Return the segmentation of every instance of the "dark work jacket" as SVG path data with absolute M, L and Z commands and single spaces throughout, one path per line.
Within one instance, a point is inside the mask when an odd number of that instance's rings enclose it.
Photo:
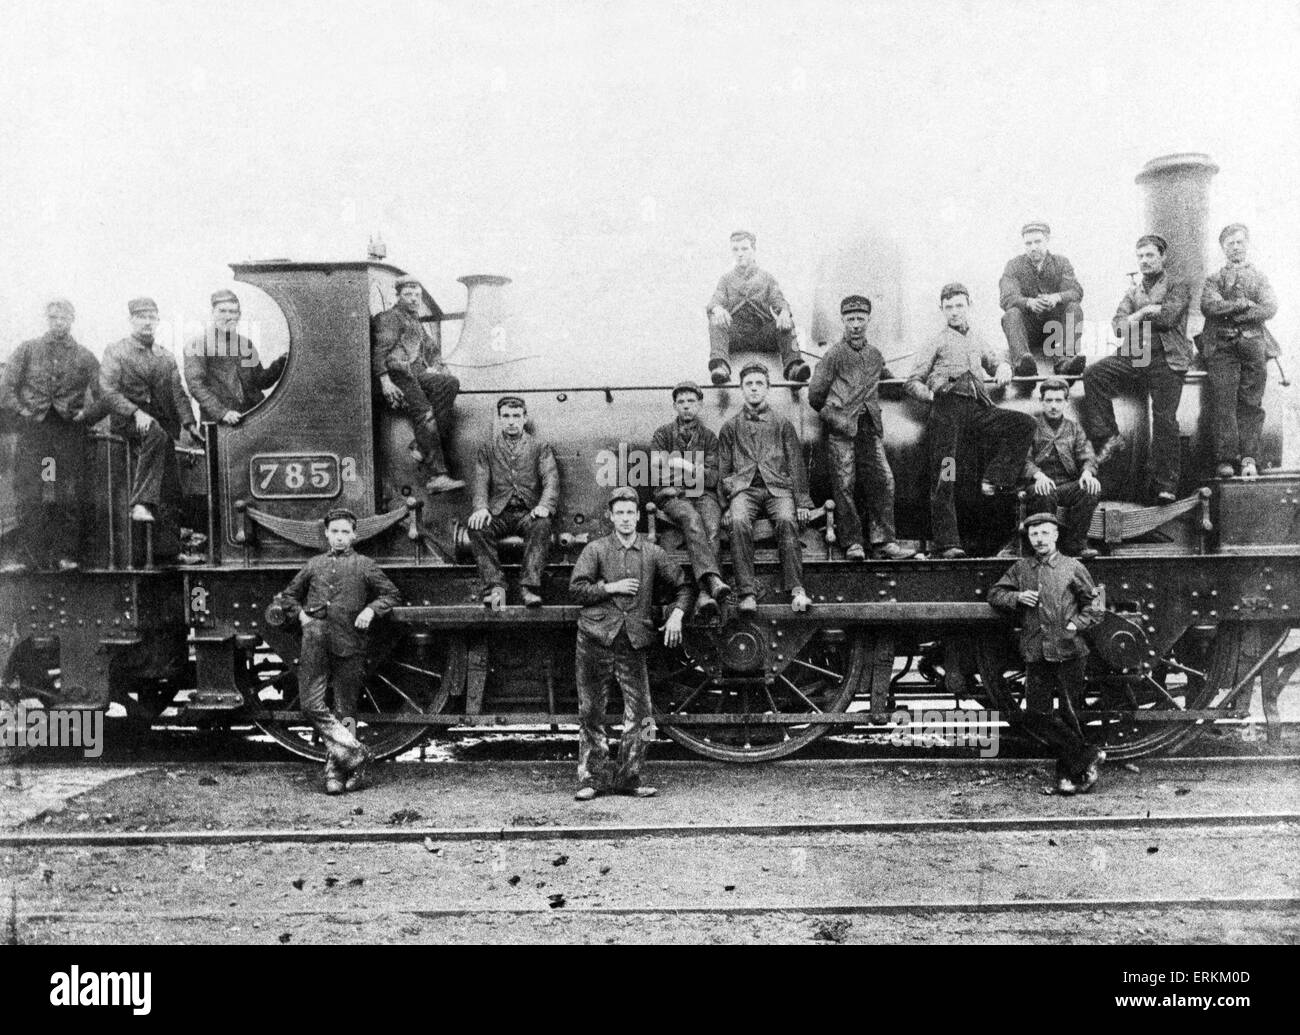
M 69 420 L 88 409 L 87 390 L 94 396 L 99 396 L 99 363 L 92 353 L 70 337 L 57 338 L 47 335 L 21 343 L 7 361 L 0 387 L 0 407 L 37 421 L 43 420 L 50 410 Z
M 292 620 L 297 621 L 300 612 L 305 611 L 312 618 L 326 622 L 330 654 L 345 657 L 364 652 L 368 644 L 368 632 L 355 628 L 355 618 L 369 605 L 378 617 L 386 616 L 401 600 L 399 591 L 374 560 L 350 549 L 337 554 L 331 552 L 312 557 L 276 600 Z
M 656 637 L 651 614 L 656 578 L 675 591 L 673 607 L 687 614 L 690 605 L 691 590 L 680 565 L 673 562 L 665 550 L 638 534 L 631 546 L 625 549 L 614 532 L 585 545 L 572 571 L 570 589 L 575 599 L 583 605 L 579 620 L 579 631 L 609 647 L 624 629 L 633 647 L 642 650 Z M 628 577 L 640 579 L 637 595 L 610 595 L 604 584 Z
M 719 476 L 724 504 L 753 483 L 755 474 L 760 474 L 769 492 L 776 497 L 793 497 L 797 507 L 812 508 L 813 504 L 808 492 L 807 473 L 797 432 L 791 422 L 773 412 L 765 403 L 761 411 L 751 410 L 748 405 L 724 423 L 719 439 Z
M 439 342 L 428 333 L 418 316 L 399 304 L 395 306 L 372 317 L 372 372 L 376 380 L 391 369 L 402 370 L 417 375 L 429 369 L 439 373 L 445 372 Z
M 1080 633 L 1101 621 L 1105 613 L 1096 601 L 1097 590 L 1087 570 L 1080 561 L 1055 551 L 1049 557 L 1041 560 L 1036 556 L 1019 559 L 990 590 L 988 600 L 995 608 L 1018 615 L 1021 625 L 1020 648 L 1026 662 L 1058 662 L 1088 655 L 1088 649 Z M 1039 604 L 1035 609 L 1022 606 L 1017 599 L 1018 593 L 1030 590 L 1039 591 Z M 1070 632 L 1066 628 L 1072 622 L 1078 631 Z
M 1045 255 L 1041 273 L 1034 265 L 1027 255 L 1021 254 L 1009 260 L 999 281 L 1000 305 L 1004 311 L 1014 308 L 1025 308 L 1028 301 L 1042 294 L 1060 293 L 1062 305 L 1082 300 L 1083 290 L 1068 259 L 1050 252 Z
M 195 425 L 191 403 L 182 383 L 174 358 L 156 342 L 150 348 L 131 335 L 107 346 L 100 371 L 100 382 L 104 401 L 113 416 L 113 427 L 118 431 L 128 428 L 136 410 L 141 409 L 154 418 L 172 438 L 178 438 L 181 428 Z
M 185 380 L 190 393 L 199 406 L 202 420 L 212 422 L 220 421 L 228 410 L 244 414 L 263 399 L 263 390 L 273 386 L 284 367 L 287 356 L 282 356 L 272 363 L 269 369 L 262 366 L 258 353 L 252 342 L 238 334 L 226 335 L 210 327 L 202 336 L 195 337 L 186 346 L 184 362 Z
M 687 429 L 676 419 L 657 428 L 652 437 L 652 450 L 658 473 L 655 501 L 660 507 L 666 500 L 682 496 L 692 499 L 716 494 L 719 477 L 719 437 L 698 419 Z M 694 461 L 696 452 L 702 452 L 704 468 L 701 486 L 696 479 L 692 495 L 687 495 L 684 472 L 668 467 L 667 462 L 673 454 Z
M 1226 265 L 1216 273 L 1206 278 L 1201 298 L 1201 309 L 1206 321 L 1201 340 L 1205 359 L 1211 359 L 1220 344 L 1239 338 L 1264 340 L 1266 358 L 1280 357 L 1280 349 L 1276 340 L 1265 325 L 1265 321 L 1273 318 L 1279 309 L 1277 297 L 1266 276 L 1248 262 L 1238 266 Z M 1251 304 L 1245 309 L 1236 308 L 1241 299 Z
M 884 366 L 883 356 L 877 348 L 868 341 L 858 350 L 844 338 L 833 346 L 819 362 L 809 383 L 809 404 L 822 414 L 823 421 L 838 437 L 851 438 L 856 436 L 861 416 L 866 414 L 877 437 L 883 437 L 883 426 L 879 398 L 879 384 Z
M 1148 286 L 1142 277 L 1139 283 L 1129 288 L 1118 307 L 1112 322 L 1113 330 L 1122 337 L 1127 333 L 1127 317 L 1145 306 L 1154 304 L 1162 307 L 1157 315 L 1140 323 L 1140 327 L 1150 326 L 1152 330 L 1152 346 L 1162 348 L 1169 368 L 1175 371 L 1188 371 L 1194 356 L 1194 344 L 1184 335 L 1190 299 L 1190 283 L 1171 279 L 1163 270 Z
M 1073 420 L 1063 417 L 1058 427 L 1054 430 L 1042 414 L 1035 417 L 1035 432 L 1029 455 L 1022 473 L 1023 478 L 1031 480 L 1040 472 L 1047 474 L 1058 485 L 1077 479 L 1086 471 L 1095 474 L 1097 465 L 1093 448 L 1080 426 Z
M 499 516 L 507 507 L 512 497 L 517 497 L 528 510 L 540 504 L 553 516 L 557 513 L 560 493 L 559 472 L 552 448 L 525 431 L 517 449 L 512 451 L 503 433 L 499 429 L 476 450 L 472 483 L 472 505 L 474 510 L 487 509 L 494 516 Z

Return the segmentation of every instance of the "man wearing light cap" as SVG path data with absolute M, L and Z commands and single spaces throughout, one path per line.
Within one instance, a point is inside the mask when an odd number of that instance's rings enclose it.
M 1248 261 L 1250 234 L 1245 224 L 1237 223 L 1225 227 L 1218 238 L 1228 262 L 1216 273 L 1206 278 L 1200 302 L 1206 321 L 1201 341 L 1209 375 L 1212 402 L 1216 475 L 1232 478 L 1239 463 L 1241 476 L 1256 478 L 1264 416 L 1262 404 L 1267 377 L 1267 359 L 1280 355 L 1279 345 L 1264 323 L 1278 312 L 1278 299 L 1266 276 Z
M 236 332 L 242 311 L 238 297 L 230 290 L 223 289 L 211 294 L 212 320 L 203 333 L 191 339 L 185 346 L 184 369 L 186 385 L 199 407 L 202 421 L 232 426 L 238 423 L 242 415 L 262 400 L 264 391 L 272 387 L 279 378 L 287 361 L 286 353 L 264 368 L 253 342 Z
M 87 426 L 97 420 L 93 398 L 99 395 L 99 362 L 69 334 L 76 314 L 70 301 L 57 298 L 45 307 L 49 329 L 42 337 L 22 342 L 8 359 L 0 386 L 0 407 L 17 417 L 20 424 L 15 456 L 14 489 L 18 526 L 18 556 L 9 558 L 1 570 L 14 573 L 28 567 L 76 570 L 85 499 L 81 488 Z
M 1100 622 L 1104 616 L 1092 578 L 1081 561 L 1062 555 L 1057 549 L 1060 522 L 1053 513 L 1031 514 L 1021 525 L 1021 533 L 1027 535 L 1034 556 L 1019 559 L 989 591 L 988 604 L 1011 615 L 1020 629 L 1019 648 L 1026 664 L 1025 710 L 1006 717 L 1020 724 L 1052 749 L 1056 757 L 1057 791 L 1065 795 L 1094 788 L 1105 753 L 1086 744 L 1076 711 L 1085 698 L 1087 646 L 1080 633 Z M 1064 718 L 1052 713 L 1054 695 Z
M 719 453 L 719 437 L 698 417 L 704 396 L 702 389 L 693 381 L 683 381 L 674 387 L 672 394 L 677 419 L 658 427 L 652 438 L 652 457 L 656 473 L 655 504 L 682 532 L 698 591 L 696 611 L 702 618 L 716 615 L 718 601 L 730 595 L 730 587 L 722 580 L 719 559 L 721 507 L 717 497 Z
M 865 561 L 863 526 L 856 500 L 856 488 L 860 484 L 864 490 L 869 522 L 869 541 L 873 557 L 892 560 L 907 559 L 916 553 L 900 546 L 895 539 L 894 516 L 894 479 L 885 450 L 882 418 L 879 400 L 879 384 L 884 366 L 883 355 L 866 337 L 873 307 L 869 297 L 851 294 L 842 300 L 840 309 L 845 334 L 820 360 L 809 385 L 809 404 L 820 413 L 835 483 L 836 514 L 839 520 L 841 541 L 846 543 L 846 558 Z
M 1104 358 L 1089 366 L 1084 376 L 1085 393 L 1082 410 L 1084 428 L 1096 448 L 1098 468 L 1129 446 L 1118 431 L 1112 399 L 1122 393 L 1136 393 L 1143 406 L 1149 395 L 1152 413 L 1149 470 L 1157 504 L 1174 503 L 1180 477 L 1179 427 L 1177 417 L 1184 376 L 1194 356 L 1194 347 L 1184 333 L 1192 286 L 1186 281 L 1172 279 L 1165 270 L 1167 243 L 1160 235 L 1148 234 L 1139 238 L 1135 250 L 1141 279 L 1124 293 L 1111 324 L 1121 341 L 1119 354 Z
M 165 527 L 156 541 L 159 552 L 167 552 L 160 544 L 170 540 L 181 499 L 181 488 L 173 444 L 183 430 L 193 432 L 196 423 L 190 399 L 185 392 L 175 360 L 154 338 L 159 319 L 158 307 L 151 298 L 134 298 L 128 305 L 132 334 L 106 347 L 100 374 L 100 383 L 105 402 L 112 415 L 111 430 L 132 442 L 136 455 L 136 466 L 129 495 L 132 522 L 148 523 L 161 519 Z M 183 563 L 198 562 L 203 558 L 181 553 L 177 559 Z
M 1053 359 L 1053 373 L 1077 376 L 1083 372 L 1087 360 L 1077 352 L 1083 317 L 1080 304 L 1083 290 L 1068 259 L 1047 250 L 1051 232 L 1047 222 L 1034 221 L 1023 225 L 1021 232 L 1025 252 L 1008 261 L 999 283 L 1002 324 L 1008 343 L 1011 363 L 1017 376 L 1035 376 L 1039 373 L 1030 349 L 1035 347 Z
M 729 236 L 736 266 L 721 277 L 705 311 L 709 319 L 710 349 L 709 371 L 713 384 L 725 384 L 731 378 L 731 357 L 733 348 L 778 351 L 784 376 L 790 381 L 807 381 L 811 371 L 800 356 L 791 311 L 774 276 L 758 267 L 755 254 L 756 238 L 750 231 L 739 230 Z
M 426 483 L 427 492 L 437 494 L 463 488 L 465 483 L 451 476 L 444 456 L 443 441 L 449 434 L 454 418 L 454 404 L 460 386 L 457 378 L 447 372 L 441 356 L 440 343 L 426 332 L 419 314 L 424 289 L 416 278 L 404 276 L 396 280 L 397 304 L 372 318 L 372 370 L 378 389 L 389 406 L 405 414 L 412 422 L 414 434 L 411 452 L 417 464 L 426 464 L 430 477 Z

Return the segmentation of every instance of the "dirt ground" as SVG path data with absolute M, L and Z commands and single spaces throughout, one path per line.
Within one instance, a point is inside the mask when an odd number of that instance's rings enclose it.
M 20 942 L 759 942 L 1294 942 L 1300 939 L 1298 910 L 1189 907 L 978 911 L 971 904 L 1022 903 L 1037 899 L 1300 897 L 1300 842 L 1297 825 L 1272 823 L 1235 828 L 871 833 L 606 835 L 580 841 L 547 836 L 547 827 L 667 824 L 717 825 L 917 818 L 1119 816 L 1300 812 L 1300 768 L 1295 763 L 1230 765 L 1164 759 L 1107 768 L 1099 793 L 1069 799 L 1050 795 L 1050 766 L 1036 761 L 990 765 L 784 763 L 745 768 L 702 761 L 651 763 L 660 798 L 572 801 L 573 767 L 569 760 L 380 765 L 371 788 L 337 799 L 321 794 L 317 768 L 306 763 L 194 762 L 146 767 L 26 765 L 3 772 L 4 828 L 39 832 L 287 828 L 412 831 L 399 843 L 252 844 L 110 848 L 29 847 L 0 849 L 0 889 L 7 907 L 6 940 Z M 425 843 L 418 829 L 435 827 L 479 828 L 483 836 Z M 501 841 L 491 835 L 501 827 L 533 829 L 535 838 Z M 891 912 L 848 914 L 846 908 L 866 903 Z

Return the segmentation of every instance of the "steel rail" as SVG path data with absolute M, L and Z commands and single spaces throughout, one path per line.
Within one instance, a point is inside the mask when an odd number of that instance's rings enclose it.
M 485 916 L 636 916 L 640 915 L 765 916 L 784 914 L 823 915 L 885 915 L 926 914 L 1119 911 L 1166 910 L 1177 908 L 1202 910 L 1289 911 L 1300 909 L 1300 898 L 1281 896 L 1173 896 L 1147 899 L 1115 898 L 956 901 L 838 902 L 821 904 L 776 901 L 756 904 L 706 906 L 657 905 L 635 906 L 517 906 L 368 909 L 342 905 L 334 909 L 309 909 L 259 910 L 255 919 L 289 919 L 346 915 L 350 924 L 387 921 L 396 916 L 412 916 L 424 919 L 475 918 Z M 21 913 L 18 920 L 23 924 L 58 922 L 118 925 L 132 921 L 151 923 L 237 920 L 229 910 L 187 910 L 175 913 L 137 911 L 102 913 L 46 910 Z
M 787 823 L 652 824 L 536 827 L 420 827 L 399 825 L 371 828 L 113 831 L 83 832 L 0 832 L 0 848 L 204 846 L 250 843 L 355 844 L 489 841 L 616 840 L 653 837 L 774 836 L 838 833 L 888 834 L 948 832 L 1020 832 L 1086 830 L 1160 830 L 1218 827 L 1270 827 L 1280 824 L 1300 824 L 1300 812 L 1263 813 L 1035 817 L 804 821 Z

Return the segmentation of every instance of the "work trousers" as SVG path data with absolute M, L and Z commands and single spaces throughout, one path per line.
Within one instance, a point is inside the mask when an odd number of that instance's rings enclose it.
M 1099 445 L 1120 432 L 1114 414 L 1113 397 L 1123 393 L 1133 393 L 1144 399 L 1150 396 L 1152 415 L 1151 450 L 1149 466 L 1154 492 L 1176 493 L 1180 477 L 1179 431 L 1177 413 L 1183 386 L 1182 372 L 1169 369 L 1164 351 L 1152 350 L 1149 365 L 1136 368 L 1127 357 L 1115 356 L 1106 357 L 1089 366 L 1084 375 L 1084 394 L 1082 416 L 1085 430 L 1092 442 Z
M 1233 342 L 1219 343 L 1207 363 L 1211 396 L 1215 463 L 1234 463 L 1243 458 L 1259 459 L 1260 441 L 1265 414 L 1262 404 L 1267 375 L 1264 339 L 1242 337 Z
M 51 409 L 42 421 L 22 423 L 16 443 L 14 485 L 20 561 L 35 567 L 51 567 L 59 559 L 78 560 L 86 495 L 83 489 L 86 441 L 84 425 L 67 420 Z
M 634 789 L 638 785 L 649 742 L 654 737 L 650 686 L 645 651 L 633 647 L 625 631 L 621 631 L 609 646 L 579 630 L 576 643 L 576 680 L 579 703 L 579 752 L 578 779 L 580 784 L 602 790 Z M 623 697 L 624 711 L 617 765 L 611 766 L 605 723 L 605 711 L 610 685 L 616 681 Z
M 1027 663 L 1026 709 L 1017 716 L 1011 716 L 1029 732 L 1047 745 L 1056 758 L 1056 774 L 1077 782 L 1097 755 L 1097 750 L 1086 744 L 1076 712 L 1084 697 L 1086 658 L 1081 657 L 1059 662 L 1040 661 Z M 1057 710 L 1053 710 L 1053 695 L 1057 698 Z
M 752 487 L 739 491 L 730 501 L 729 514 L 732 559 L 739 595 L 757 595 L 753 522 L 764 511 L 776 528 L 783 579 L 783 588 L 788 591 L 803 585 L 802 570 L 802 548 L 799 535 L 795 500 L 789 496 L 774 496 L 766 487 Z
M 416 446 L 423 455 L 431 476 L 446 475 L 448 471 L 441 440 L 450 433 L 454 419 L 454 404 L 461 384 L 455 376 L 426 370 L 416 375 L 404 370 L 388 370 L 388 376 L 405 396 L 400 409 L 412 422 Z
M 864 490 L 869 526 L 870 545 L 878 546 L 895 540 L 894 503 L 894 478 L 887 457 L 883 440 L 876 432 L 869 418 L 864 414 L 860 419 L 857 435 L 852 439 L 832 433 L 827 440 L 830 463 L 834 474 L 834 496 L 836 507 L 837 538 L 846 548 L 851 545 L 863 545 L 863 525 L 856 499 L 856 491 L 859 486 Z
M 1013 367 L 1023 358 L 1035 351 L 1054 361 L 1053 368 L 1057 371 L 1066 362 L 1078 354 L 1078 346 L 1083 328 L 1083 311 L 1077 302 L 1068 302 L 1036 315 L 1026 309 L 1014 308 L 1004 312 L 1001 321 L 1008 345 L 1010 362 Z M 1051 344 L 1047 339 L 1050 331 Z
M 1035 421 L 1030 415 L 1000 408 L 984 403 L 973 397 L 946 392 L 936 395 L 931 406 L 928 425 L 931 474 L 931 537 L 937 551 L 961 546 L 956 512 L 957 457 L 975 447 L 991 455 L 982 479 L 1002 488 L 1014 486 L 1034 437 Z
M 698 497 L 676 497 L 662 501 L 660 509 L 682 532 L 694 578 L 698 584 L 709 574 L 720 575 L 719 550 L 721 518 L 721 507 L 715 495 L 707 493 Z
M 1101 496 L 1088 494 L 1075 479 L 1057 483 L 1054 491 L 1045 496 L 1035 493 L 1031 485 L 1028 490 L 1027 513 L 1051 512 L 1064 511 L 1064 528 L 1061 535 L 1060 550 L 1066 555 L 1077 556 L 1087 545 L 1088 531 L 1092 516 Z
M 718 359 L 730 364 L 733 349 L 780 353 L 780 376 L 783 377 L 790 366 L 801 359 L 797 346 L 797 338 L 793 329 L 783 331 L 777 329 L 774 323 L 755 324 L 734 319 L 730 328 L 718 328 L 710 321 L 709 325 L 710 345 L 710 365 Z M 732 371 L 736 376 L 740 371 Z
M 303 627 L 299 667 L 300 708 L 325 742 L 331 759 L 356 751 L 360 744 L 353 731 L 342 719 L 355 719 L 357 701 L 365 678 L 365 655 L 361 653 L 345 656 L 334 655 L 330 649 L 328 623 L 323 619 L 315 619 Z M 329 705 L 330 690 L 333 696 L 334 708 Z
M 486 589 L 505 586 L 505 578 L 499 562 L 499 540 L 508 536 L 521 536 L 524 540 L 524 551 L 520 584 L 538 591 L 541 587 L 543 572 L 548 559 L 551 535 L 551 518 L 532 518 L 530 509 L 508 505 L 499 515 L 494 516 L 487 527 L 481 530 L 469 529 L 468 536 L 482 582 Z
M 145 504 L 156 510 L 163 507 L 172 510 L 179 508 L 181 500 L 181 487 L 173 437 L 156 420 L 142 433 L 137 430 L 133 419 L 116 423 L 114 431 L 126 437 L 131 443 L 135 458 L 135 466 L 129 501 L 129 505 Z

